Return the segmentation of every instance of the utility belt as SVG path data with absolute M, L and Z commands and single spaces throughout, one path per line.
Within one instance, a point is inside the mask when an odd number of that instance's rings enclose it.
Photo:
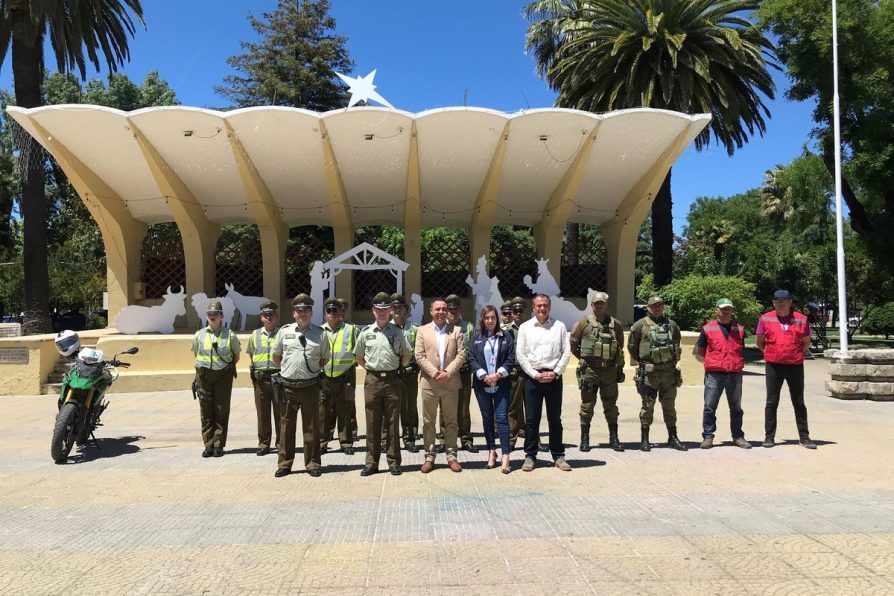
M 272 380 L 272 375 L 279 373 L 279 369 L 260 369 L 250 368 L 250 377 L 253 382 L 259 382 L 270 383 Z
M 399 369 L 384 371 L 378 371 L 367 369 L 366 373 L 368 378 L 373 377 L 383 379 L 396 379 L 400 377 L 401 370 Z
M 310 388 L 311 387 L 319 387 L 321 382 L 320 377 L 316 377 L 309 379 L 298 379 L 292 380 L 279 376 L 280 382 L 284 388 L 293 390 Z
M 617 366 L 614 360 L 608 360 L 600 358 L 594 358 L 590 359 L 585 357 L 580 359 L 580 368 L 606 368 L 611 367 L 613 368 Z
M 462 374 L 467 374 L 471 372 L 471 368 L 469 364 L 464 364 L 461 368 L 459 372 Z
M 403 368 L 404 373 L 414 374 L 418 373 L 420 369 L 418 365 L 415 361 L 411 361 L 408 365 Z

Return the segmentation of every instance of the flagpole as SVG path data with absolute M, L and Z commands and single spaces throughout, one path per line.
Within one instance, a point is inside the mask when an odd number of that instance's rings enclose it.
M 840 351 L 846 354 L 848 350 L 848 320 L 846 302 L 846 291 L 845 287 L 846 277 L 843 238 L 842 196 L 841 155 L 840 120 L 838 60 L 837 7 L 837 0 L 832 0 L 833 72 L 833 118 L 834 140 L 835 174 L 836 239 L 837 249 L 838 308 L 839 316 L 839 330 Z

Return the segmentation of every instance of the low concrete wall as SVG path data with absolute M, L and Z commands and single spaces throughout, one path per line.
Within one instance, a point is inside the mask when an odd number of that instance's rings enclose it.
M 110 388 L 110 393 L 176 390 L 188 390 L 194 374 L 194 359 L 190 350 L 193 332 L 149 335 L 121 335 L 113 329 L 87 331 L 80 333 L 83 345 L 95 345 L 109 358 L 132 346 L 138 346 L 140 353 L 122 358 L 133 365 L 128 369 L 121 369 L 119 380 Z M 0 348 L 27 348 L 28 363 L 0 363 L 0 391 L 0 395 L 35 395 L 41 393 L 41 388 L 59 358 L 53 342 L 55 334 L 0 339 Z M 685 331 L 682 335 L 682 358 L 680 365 L 685 385 L 701 385 L 703 381 L 703 366 L 692 355 L 692 349 L 699 334 Z M 237 368 L 238 376 L 234 383 L 235 387 L 247 388 L 251 386 L 248 370 L 249 360 L 243 356 Z M 572 357 L 565 376 L 565 383 L 571 385 L 576 383 L 574 371 L 578 361 Z M 635 369 L 627 364 L 625 385 L 632 386 Z M 237 333 L 244 352 L 248 339 L 249 333 Z M 360 368 L 357 381 L 360 386 L 365 378 L 364 371 Z
M 894 349 L 866 349 L 850 351 L 845 355 L 836 350 L 828 350 L 825 356 L 830 359 L 829 369 L 830 379 L 826 381 L 826 388 L 833 398 L 851 400 L 866 399 L 876 401 L 894 401 Z

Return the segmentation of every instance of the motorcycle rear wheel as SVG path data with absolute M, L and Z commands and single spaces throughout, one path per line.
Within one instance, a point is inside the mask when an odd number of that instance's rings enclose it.
M 74 403 L 67 403 L 62 406 L 57 416 L 53 432 L 51 447 L 51 456 L 55 463 L 60 464 L 65 463 L 69 454 L 75 443 L 76 420 L 78 412 L 78 406 Z

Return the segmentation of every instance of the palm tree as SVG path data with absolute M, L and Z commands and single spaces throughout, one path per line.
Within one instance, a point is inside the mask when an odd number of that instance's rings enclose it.
M 99 71 L 101 56 L 112 73 L 129 58 L 128 37 L 134 35 L 135 29 L 131 12 L 143 25 L 141 0 L 0 0 L 0 66 L 11 49 L 16 105 L 27 108 L 43 106 L 42 85 L 44 74 L 44 42 L 48 35 L 59 72 L 77 71 L 85 79 L 87 60 Z M 22 200 L 24 247 L 23 251 L 25 282 L 24 333 L 49 332 L 49 282 L 47 258 L 47 213 L 44 164 L 35 142 L 25 135 L 26 139 L 20 148 Z
M 711 113 L 712 121 L 695 140 L 697 151 L 707 147 L 713 137 L 730 155 L 754 134 L 765 132 L 765 118 L 770 115 L 762 97 L 773 98 L 775 88 L 767 67 L 776 67 L 774 46 L 747 17 L 757 8 L 760 0 L 535 0 L 525 8 L 525 16 L 532 22 L 527 33 L 526 49 L 533 52 L 539 73 L 558 94 L 556 105 L 597 112 L 648 106 L 688 113 Z M 672 203 L 669 171 L 652 205 L 652 245 L 655 283 L 660 286 L 671 282 L 673 247 Z

